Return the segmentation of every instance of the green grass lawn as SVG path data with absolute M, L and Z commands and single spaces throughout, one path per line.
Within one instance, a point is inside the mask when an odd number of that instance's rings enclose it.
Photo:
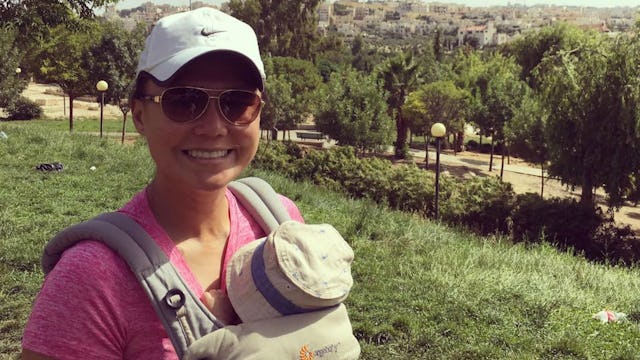
M 35 127 L 41 129 L 47 129 L 51 131 L 69 131 L 69 122 L 68 118 L 56 118 L 54 119 L 40 120 L 4 122 L 4 124 L 20 124 L 21 127 Z M 84 132 L 99 133 L 100 129 L 99 117 L 74 117 L 73 128 L 74 132 Z M 122 118 L 117 119 L 103 119 L 103 133 L 116 133 L 121 134 L 122 130 Z M 136 134 L 136 129 L 134 127 L 130 112 L 125 123 L 125 134 L 131 135 Z
M 530 248 L 512 245 L 500 237 L 481 238 L 415 216 L 381 208 L 370 202 L 352 200 L 306 183 L 295 183 L 276 174 L 253 170 L 248 173 L 264 177 L 278 190 L 295 200 L 309 223 L 332 223 L 353 247 L 356 255 L 353 270 L 355 285 L 346 303 L 363 352 L 362 359 L 640 359 L 640 270 L 593 264 L 543 245 Z M 0 129 L 10 137 L 0 142 L 0 359 L 18 358 L 22 329 L 42 280 L 39 258 L 44 243 L 61 228 L 106 211 L 117 209 L 147 184 L 152 175 L 153 167 L 143 142 L 122 146 L 117 142 L 77 133 L 69 134 L 66 127 L 55 128 L 45 122 L 0 122 Z M 617 324 L 601 324 L 590 316 L 605 308 L 628 313 L 630 321 Z M 66 167 L 62 172 L 42 173 L 33 169 L 38 163 L 59 161 Z

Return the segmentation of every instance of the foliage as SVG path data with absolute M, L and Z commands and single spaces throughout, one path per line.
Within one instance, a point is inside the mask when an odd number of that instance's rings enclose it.
M 395 158 L 407 158 L 406 148 L 408 125 L 402 114 L 401 108 L 405 101 L 407 95 L 419 85 L 420 69 L 411 52 L 402 52 L 384 62 L 376 69 L 375 74 L 382 83 L 384 88 L 388 94 L 388 109 L 389 115 L 395 117 L 396 130 L 395 153 Z
M 573 199 L 565 199 L 559 198 L 543 199 L 538 194 L 529 193 L 519 196 L 512 217 L 512 235 L 515 241 L 534 242 L 547 241 L 565 249 L 572 247 L 579 251 L 583 250 L 587 247 L 586 242 L 592 237 L 602 220 L 602 216 L 594 211 L 594 208 L 583 205 Z
M 20 96 L 5 109 L 8 114 L 8 120 L 29 120 L 42 118 L 43 114 L 42 107 L 33 101 L 23 96 Z
M 319 102 L 317 95 L 318 89 L 322 84 L 322 79 L 318 70 L 310 61 L 302 60 L 289 57 L 270 57 L 265 60 L 265 71 L 272 77 L 276 77 L 272 84 L 267 77 L 267 85 L 273 85 L 277 88 L 266 90 L 271 103 L 271 108 L 267 110 L 268 121 L 281 130 L 292 130 L 309 118 Z M 281 90 L 285 92 L 281 94 L 276 94 Z M 272 119 L 271 115 L 279 117 Z
M 526 81 L 531 88 L 538 90 L 541 83 L 535 74 L 538 67 L 545 57 L 553 56 L 559 51 L 571 49 L 575 47 L 575 36 L 579 30 L 563 22 L 559 22 L 552 26 L 544 27 L 537 32 L 530 32 L 505 44 L 501 50 L 507 56 L 512 56 L 521 67 L 520 76 L 521 80 Z
M 441 217 L 451 224 L 462 224 L 480 234 L 485 235 L 495 233 L 508 234 L 508 223 L 513 210 L 516 195 L 512 188 L 510 183 L 502 182 L 496 177 L 475 177 L 466 180 L 456 185 L 450 185 L 448 193 L 446 190 L 442 195 L 442 204 Z
M 512 120 L 506 123 L 504 128 L 506 141 L 510 144 L 510 153 L 532 163 L 543 164 L 548 160 L 548 155 L 547 142 L 545 138 L 544 129 L 546 116 L 537 98 L 531 94 L 522 99 L 521 107 L 516 111 Z
M 389 144 L 392 134 L 392 122 L 387 113 L 387 105 L 385 101 L 385 93 L 372 76 L 365 76 L 351 69 L 346 69 L 332 75 L 325 92 L 320 94 L 322 100 L 316 120 L 316 128 L 336 140 L 342 145 L 351 145 L 363 152 L 368 151 L 375 151 Z
M 94 23 L 87 21 L 82 21 L 83 31 L 78 31 L 66 25 L 59 25 L 51 31 L 51 36 L 40 50 L 39 57 L 41 64 L 39 71 L 43 81 L 59 85 L 69 98 L 69 130 L 73 131 L 73 100 L 79 96 L 92 93 L 95 85 L 90 80 L 90 74 L 87 70 L 91 63 L 89 52 L 90 47 L 100 35 L 98 26 Z
M 27 86 L 26 77 L 16 73 L 17 68 L 19 68 L 22 54 L 18 49 L 16 38 L 16 31 L 13 27 L 6 25 L 0 25 L 0 107 L 7 107 L 18 98 L 18 97 Z
M 52 36 L 51 29 L 61 25 L 77 29 L 83 28 L 79 23 L 79 18 L 92 18 L 94 14 L 94 9 L 110 3 L 115 3 L 119 0 L 53 0 L 49 1 L 35 0 L 8 0 L 0 2 L 0 24 L 10 25 L 17 30 L 16 50 L 26 55 L 21 65 L 25 75 L 38 74 L 40 65 L 38 58 L 38 49 Z
M 315 13 L 320 0 L 232 0 L 227 4 L 231 14 L 247 23 L 255 29 L 258 37 L 258 43 L 262 53 L 274 56 L 292 57 L 307 60 L 312 60 L 314 54 L 313 50 L 318 38 L 317 31 L 317 21 Z
M 266 78 L 266 90 L 263 96 L 265 103 L 260 115 L 260 128 L 268 130 L 281 129 L 289 128 L 295 117 L 300 115 L 294 112 L 295 102 L 290 83 L 282 76 L 278 75 L 273 75 Z
M 139 55 L 143 48 L 146 34 L 146 26 L 140 22 L 135 29 L 129 33 L 121 22 L 109 21 L 99 21 L 100 37 L 88 48 L 89 70 L 89 82 L 95 86 L 90 92 L 96 94 L 95 85 L 99 80 L 107 81 L 108 88 L 105 92 L 105 102 L 119 106 L 123 114 L 123 121 L 126 121 L 126 117 L 129 110 L 128 100 L 133 84 Z
M 636 265 L 640 259 L 640 240 L 628 226 L 619 227 L 615 225 L 612 214 L 603 214 L 601 209 L 586 205 L 571 199 L 552 198 L 544 199 L 536 194 L 529 193 L 518 195 L 511 219 L 512 223 L 512 239 L 517 242 L 533 243 L 544 241 L 551 243 L 564 250 L 569 250 L 583 254 L 587 259 L 616 264 Z
M 262 146 L 254 160 L 254 166 L 283 173 L 299 181 L 309 180 L 330 189 L 345 192 L 357 198 L 366 198 L 395 209 L 419 214 L 426 217 L 434 217 L 434 172 L 426 172 L 415 165 L 393 165 L 387 160 L 374 157 L 359 158 L 352 147 L 334 147 L 328 150 L 320 150 L 296 151 L 294 143 L 284 145 L 272 142 Z M 479 178 L 462 182 L 443 176 L 441 179 L 440 196 L 442 207 L 440 218 L 447 223 L 461 225 L 483 234 L 499 232 L 507 233 L 507 222 L 512 210 L 515 196 L 509 184 L 500 182 L 495 178 Z
M 546 128 L 550 162 L 548 172 L 570 186 L 581 186 L 581 201 L 592 206 L 594 202 L 593 189 L 601 186 L 605 188 L 610 206 L 619 206 L 623 200 L 623 194 L 631 187 L 630 176 L 640 165 L 640 140 L 639 125 L 640 113 L 637 108 L 640 98 L 640 69 L 636 66 L 640 60 L 640 46 L 635 39 L 620 38 L 614 39 L 590 33 L 575 33 L 572 42 L 577 46 L 569 50 L 562 50 L 553 56 L 546 57 L 537 69 L 536 75 L 541 81 L 541 93 L 543 105 L 549 115 Z
M 467 91 L 459 88 L 451 81 L 437 81 L 422 86 L 415 91 L 409 94 L 405 103 L 401 109 L 403 116 L 409 123 L 413 132 L 429 135 L 431 126 L 435 123 L 438 122 L 444 123 L 449 133 L 456 133 L 464 131 L 464 121 L 467 115 L 470 95 Z

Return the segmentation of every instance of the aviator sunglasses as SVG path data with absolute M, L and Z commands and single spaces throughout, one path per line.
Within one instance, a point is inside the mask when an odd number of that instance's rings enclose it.
M 178 123 L 186 123 L 197 119 L 204 114 L 208 106 L 210 99 L 216 99 L 218 104 L 218 108 L 224 119 L 229 123 L 236 126 L 241 126 L 250 124 L 257 118 L 264 103 L 259 95 L 251 91 L 234 89 L 220 90 L 191 87 L 173 87 L 165 89 L 160 95 L 143 95 L 138 98 L 145 100 L 149 100 L 159 104 L 164 114 L 171 120 Z

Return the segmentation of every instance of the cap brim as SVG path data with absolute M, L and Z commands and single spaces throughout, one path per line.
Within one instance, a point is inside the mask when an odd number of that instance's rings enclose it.
M 231 48 L 218 48 L 212 51 L 211 47 L 193 47 L 179 52 L 170 58 L 163 61 L 152 68 L 144 70 L 151 75 L 162 84 L 171 82 L 174 77 L 179 74 L 181 69 L 185 67 L 188 63 L 201 56 L 214 53 L 232 53 L 246 60 L 253 68 L 256 78 L 256 82 L 259 86 L 259 91 L 264 91 L 265 83 L 265 79 L 264 75 L 252 59 L 235 49 Z

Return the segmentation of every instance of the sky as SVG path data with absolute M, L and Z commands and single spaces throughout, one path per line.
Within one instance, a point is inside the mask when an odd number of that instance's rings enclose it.
M 441 3 L 454 3 L 477 7 L 478 6 L 505 6 L 511 4 L 521 4 L 531 6 L 539 4 L 573 6 L 611 7 L 614 3 L 617 6 L 629 6 L 631 7 L 640 6 L 640 0 L 442 0 Z M 120 0 L 117 6 L 118 9 L 124 9 L 137 7 L 150 0 Z M 162 4 L 168 4 L 176 6 L 189 6 L 189 0 L 152 0 L 153 3 Z M 226 0 L 200 0 L 207 3 L 218 5 Z M 429 3 L 433 1 L 425 1 Z

